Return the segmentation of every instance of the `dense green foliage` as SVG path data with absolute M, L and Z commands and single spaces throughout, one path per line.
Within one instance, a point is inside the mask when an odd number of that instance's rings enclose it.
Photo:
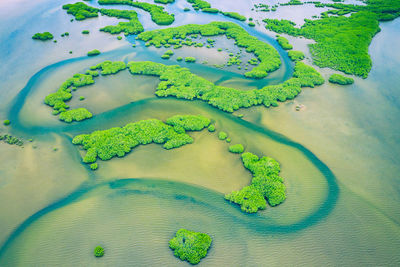
M 123 157 L 127 153 L 137 146 L 152 143 L 163 144 L 164 149 L 170 149 L 179 147 L 193 142 L 193 138 L 186 134 L 186 131 L 198 131 L 209 126 L 210 120 L 202 116 L 188 115 L 177 116 L 167 119 L 166 123 L 156 119 L 143 120 L 134 123 L 130 123 L 123 127 L 117 127 L 101 131 L 96 131 L 90 134 L 77 135 L 73 140 L 73 144 L 82 146 L 87 152 L 83 159 L 84 163 L 94 163 L 99 158 L 102 160 L 108 160 L 116 156 Z
M 240 205 L 242 210 L 249 213 L 257 212 L 260 208 L 265 210 L 266 206 L 265 197 L 271 206 L 275 206 L 281 203 L 285 200 L 286 196 L 285 192 L 286 188 L 283 183 L 283 179 L 279 176 L 280 168 L 279 163 L 273 159 L 268 157 L 264 157 L 260 158 L 252 153 L 247 152 L 247 153 L 242 154 L 242 160 L 245 167 L 252 172 L 253 176 L 251 184 L 238 191 L 234 191 L 230 194 L 225 195 L 225 199 Z
M 49 32 L 44 32 L 42 33 L 37 33 L 32 36 L 32 39 L 35 39 L 44 41 L 53 39 L 53 35 Z
M 228 136 L 229 135 L 225 132 L 222 131 L 218 133 L 218 138 L 221 140 L 225 140 Z
M 229 151 L 233 153 L 237 153 L 239 154 L 243 153 L 244 149 L 244 146 L 241 144 L 234 144 L 236 145 L 232 145 L 229 147 Z
M 102 5 L 109 5 L 113 4 L 128 5 L 142 9 L 150 13 L 151 18 L 156 24 L 161 25 L 169 25 L 174 22 L 174 15 L 164 11 L 164 7 L 157 5 L 144 2 L 141 2 L 129 0 L 99 0 L 98 3 Z
M 172 3 L 176 0 L 154 0 L 155 3 L 159 3 L 164 4 Z
M 210 3 L 206 1 L 202 0 L 187 0 L 187 2 L 191 3 L 193 8 L 196 10 L 200 10 L 207 13 L 220 13 L 225 16 L 236 19 L 241 21 L 245 21 L 246 19 L 247 18 L 243 16 L 236 12 L 225 12 L 218 10 L 220 9 L 212 8 Z
M 208 131 L 211 132 L 215 132 L 216 128 L 215 125 L 211 124 L 210 126 L 209 124 Z
M 126 68 L 125 62 L 117 61 L 113 62 L 109 61 L 105 61 L 95 66 L 92 66 L 89 71 L 88 69 L 85 74 L 76 74 L 71 78 L 67 79 L 60 87 L 57 92 L 49 94 L 45 99 L 45 104 L 46 104 L 54 108 L 53 114 L 55 115 L 60 114 L 60 120 L 67 122 L 78 121 L 84 120 L 92 117 L 92 115 L 88 110 L 84 108 L 80 108 L 67 111 L 69 107 L 65 102 L 69 101 L 72 97 L 71 91 L 77 90 L 77 88 L 93 84 L 94 80 L 93 78 L 98 76 L 99 74 L 97 70 L 101 70 L 102 75 L 114 74 Z
M 98 12 L 99 10 L 97 8 L 91 7 L 82 2 L 76 2 L 78 3 L 71 4 L 67 4 L 62 6 L 63 9 L 67 10 L 67 13 L 72 15 L 74 16 L 76 20 L 83 20 L 87 18 L 98 17 Z
M 2 141 L 10 145 L 14 145 L 14 144 L 18 146 L 22 146 L 24 144 L 22 139 L 7 134 L 3 135 L 0 134 L 0 141 Z
M 294 62 L 303 60 L 305 57 L 304 53 L 302 51 L 298 51 L 290 50 L 292 51 L 288 51 L 288 55 L 291 60 L 294 61 Z
M 92 50 L 87 53 L 88 56 L 95 56 L 100 54 L 101 52 L 99 50 L 95 49 L 96 50 Z
M 98 169 L 98 164 L 97 163 L 93 163 L 90 165 L 90 169 L 93 170 L 94 170 Z
M 87 109 L 83 108 L 76 108 L 78 109 L 74 109 L 66 111 L 60 113 L 59 119 L 61 120 L 69 123 L 73 121 L 81 121 L 92 117 L 92 113 L 90 113 Z
M 153 62 L 135 62 L 133 61 L 128 63 L 129 70 L 133 74 L 148 75 L 159 76 L 161 81 L 158 86 L 156 91 L 156 95 L 162 97 L 172 96 L 189 100 L 198 99 L 208 102 L 211 105 L 228 112 L 232 112 L 240 108 L 263 104 L 267 107 L 271 106 L 277 106 L 279 101 L 283 102 L 288 99 L 292 99 L 301 92 L 301 87 L 312 87 L 323 84 L 324 80 L 320 74 L 313 68 L 304 64 L 303 62 L 297 62 L 295 66 L 294 77 L 281 84 L 275 85 L 269 85 L 261 89 L 257 89 L 245 91 L 238 90 L 233 88 L 218 86 L 207 80 L 191 73 L 188 69 L 176 65 L 168 66 Z
M 277 106 L 279 101 L 283 102 L 288 99 L 292 99 L 300 93 L 302 87 L 312 87 L 323 84 L 324 80 L 316 70 L 302 62 L 296 62 L 293 77 L 281 84 L 275 85 L 268 85 L 261 89 L 256 89 L 245 91 L 238 90 L 233 88 L 218 86 L 207 80 L 191 73 L 188 69 L 175 65 L 169 66 L 153 62 L 136 62 L 132 61 L 128 63 L 129 70 L 133 74 L 159 76 L 161 81 L 158 85 L 156 91 L 156 95 L 160 97 L 174 96 L 178 98 L 190 100 L 199 99 L 205 101 L 209 104 L 224 111 L 232 112 L 240 108 L 249 107 L 262 104 L 267 107 L 272 106 Z M 105 61 L 95 66 L 93 66 L 83 74 L 76 74 L 71 78 L 67 79 L 60 87 L 57 92 L 49 94 L 45 99 L 45 103 L 54 109 L 53 114 L 66 113 L 59 118 L 69 122 L 82 120 L 93 116 L 90 112 L 82 108 L 66 112 L 69 107 L 66 103 L 73 97 L 71 91 L 75 91 L 80 87 L 95 83 L 93 78 L 98 76 L 100 71 L 101 75 L 108 75 L 117 73 L 122 70 L 126 69 L 127 65 L 123 62 L 119 61 Z
M 166 120 L 166 124 L 173 126 L 175 131 L 179 133 L 183 133 L 186 131 L 198 131 L 202 130 L 210 125 L 211 120 L 207 118 L 199 115 L 200 116 L 186 115 L 176 115 L 172 117 L 171 117 Z
M 196 61 L 196 58 L 194 57 L 185 57 L 185 62 L 187 62 L 192 63 Z
M 112 34 L 118 34 L 122 32 L 126 35 L 133 34 L 138 34 L 144 30 L 142 25 L 138 19 L 137 13 L 132 10 L 101 9 L 96 8 L 88 6 L 82 2 L 78 2 L 74 4 L 63 5 L 63 9 L 67 9 L 67 13 L 73 15 L 78 20 L 82 20 L 93 17 L 97 17 L 99 12 L 103 15 L 111 17 L 115 17 L 121 19 L 128 19 L 128 22 L 120 22 L 116 25 L 111 25 L 100 29 L 100 31 L 108 32 Z M 82 33 L 88 32 L 89 34 L 89 31 L 83 31 Z
M 242 21 L 246 21 L 246 17 L 236 12 L 221 12 L 223 15 L 228 17 L 236 19 Z
M 211 4 L 206 1 L 202 0 L 187 0 L 187 2 L 191 3 L 193 8 L 197 10 L 198 9 L 202 9 L 200 10 L 207 8 L 211 8 Z
M 169 241 L 169 247 L 174 251 L 174 255 L 182 260 L 186 260 L 192 264 L 198 264 L 201 259 L 205 257 L 210 246 L 212 242 L 212 238 L 208 235 L 204 233 L 190 231 L 185 229 L 181 229 L 177 231 L 177 232 L 174 238 Z
M 187 36 L 197 34 L 204 36 L 208 36 L 225 35 L 229 38 L 234 39 L 237 46 L 246 48 L 247 52 L 255 54 L 260 62 L 258 66 L 254 67 L 251 71 L 245 73 L 245 76 L 251 78 L 261 78 L 266 77 L 268 73 L 274 71 L 280 67 L 281 63 L 279 54 L 272 46 L 259 40 L 251 35 L 237 24 L 229 22 L 214 22 L 204 25 L 190 24 L 177 27 L 158 30 L 148 31 L 142 33 L 138 35 L 138 39 L 145 41 L 147 46 L 155 45 L 153 46 L 158 47 L 174 44 L 177 48 L 187 44 L 185 40 Z
M 112 34 L 118 34 L 122 32 L 126 35 L 135 34 L 136 34 L 140 33 L 144 31 L 144 29 L 142 25 L 138 19 L 137 13 L 135 11 L 131 10 L 127 10 L 105 9 L 100 9 L 101 14 L 112 17 L 127 19 L 130 21 L 126 22 L 120 22 L 116 25 L 111 25 L 101 28 L 100 31 L 108 32 Z
M 101 246 L 97 246 L 94 250 L 94 256 L 97 257 L 102 257 L 104 254 L 104 250 Z
M 286 38 L 281 36 L 277 35 L 277 38 L 276 39 L 279 44 L 283 49 L 287 50 L 291 50 L 293 47 Z
M 354 83 L 354 79 L 350 78 L 351 77 L 346 77 L 342 75 L 338 74 L 332 74 L 329 79 L 330 84 L 331 83 L 334 83 L 342 85 L 347 85 L 352 84 Z
M 379 25 L 379 21 L 392 20 L 400 15 L 400 0 L 365 0 L 366 5 L 350 5 L 341 3 L 325 4 L 315 2 L 316 6 L 321 7 L 333 7 L 334 9 L 323 13 L 320 19 L 314 20 L 305 20 L 305 24 L 298 28 L 295 27 L 295 23 L 285 20 L 265 19 L 267 29 L 280 33 L 286 33 L 295 36 L 303 36 L 307 38 L 316 40 L 316 44 L 310 44 L 309 46 L 315 64 L 321 67 L 328 67 L 348 74 L 352 74 L 366 78 L 371 69 L 372 63 L 368 51 L 368 47 L 375 34 L 380 31 Z M 350 13 L 350 16 L 343 16 Z

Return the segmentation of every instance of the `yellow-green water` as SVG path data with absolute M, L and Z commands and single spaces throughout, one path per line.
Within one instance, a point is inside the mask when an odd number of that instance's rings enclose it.
M 171 65 L 177 62 L 160 60 L 162 50 L 135 48 L 104 33 L 97 33 L 97 28 L 110 22 L 101 18 L 65 26 L 71 34 L 71 39 L 59 45 L 76 47 L 72 56 L 58 54 L 60 47 L 54 50 L 35 43 L 32 53 L 25 49 L 29 45 L 0 42 L 6 63 L 1 68 L 8 79 L 0 81 L 1 89 L 0 116 L 12 118 L 12 126 L 0 129 L 34 141 L 25 143 L 24 148 L 0 144 L 0 266 L 172 266 L 189 265 L 176 258 L 168 247 L 168 241 L 181 227 L 209 233 L 214 240 L 208 255 L 200 264 L 206 266 L 397 266 L 400 262 L 398 251 L 400 246 L 399 181 L 400 161 L 399 126 L 399 55 L 390 47 L 399 42 L 399 20 L 382 24 L 382 31 L 374 39 L 369 50 L 374 63 L 369 79 L 356 79 L 355 85 L 344 87 L 328 84 L 312 89 L 307 88 L 296 98 L 275 108 L 256 107 L 235 112 L 244 115 L 243 119 L 224 113 L 201 102 L 156 98 L 153 93 L 158 80 L 153 77 L 132 76 L 126 71 L 113 76 L 97 78 L 95 85 L 80 89 L 74 95 L 71 107 L 85 106 L 95 114 L 94 118 L 80 123 L 66 124 L 59 121 L 43 103 L 44 96 L 53 91 L 68 77 L 106 59 L 115 60 L 151 60 Z M 99 163 L 99 170 L 92 172 L 81 162 L 79 149 L 71 144 L 71 138 L 77 134 L 118 126 L 134 121 L 151 118 L 165 119 L 173 114 L 203 114 L 213 119 L 217 128 L 217 133 L 202 132 L 192 133 L 195 143 L 168 151 L 155 144 L 138 147 L 125 157 Z M 219 130 L 228 131 L 233 143 L 243 143 L 247 151 L 272 157 L 279 161 L 287 189 L 287 199 L 283 204 L 252 215 L 243 214 L 237 206 L 225 202 L 222 195 L 250 183 L 251 174 L 243 168 L 239 156 L 228 152 L 229 144 L 216 138 Z M 245 89 L 261 87 L 265 81 L 254 82 L 242 78 L 236 71 L 223 71 L 204 65 L 181 63 L 196 74 L 223 85 Z M 221 16 L 185 14 L 176 21 L 176 25 L 225 19 Z M 43 2 L 43 10 L 54 10 L 44 15 L 69 23 L 69 16 L 57 9 L 62 3 Z M 76 58 L 95 48 L 112 51 L 95 58 Z M 285 79 L 286 65 L 266 80 L 272 84 Z M 24 28 L 15 38 L 22 38 L 24 32 L 37 32 L 40 27 L 29 17 L 21 20 L 33 23 L 32 29 Z M 93 257 L 93 247 L 101 244 L 107 252 L 101 260 Z M 81 37 L 80 30 L 92 27 L 89 40 Z M 156 27 L 143 12 L 144 27 Z M 186 5 L 184 0 L 166 9 L 174 10 Z M 297 102 L 307 107 L 299 112 L 294 111 Z M 12 28 L 15 21 L 9 13 L 6 19 Z M 190 56 L 194 52 L 189 49 L 178 52 Z M 328 78 L 331 71 L 323 69 L 322 74 Z M 80 95 L 87 97 L 83 102 L 77 100 Z M 303 40 L 293 45 L 301 47 Z M 206 59 L 208 54 L 198 54 Z

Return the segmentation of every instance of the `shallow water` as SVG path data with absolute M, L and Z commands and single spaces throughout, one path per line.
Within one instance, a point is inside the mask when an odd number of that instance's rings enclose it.
M 400 43 L 400 20 L 381 24 L 382 31 L 374 39 L 370 51 L 374 64 L 369 79 L 357 79 L 354 85 L 344 87 L 328 84 L 313 89 L 305 88 L 298 97 L 275 108 L 255 107 L 234 112 L 244 115 L 243 119 L 220 111 L 200 101 L 188 101 L 171 98 L 156 98 L 154 93 L 158 78 L 131 75 L 126 71 L 107 77 L 96 78 L 96 84 L 77 90 L 71 103 L 72 107 L 85 106 L 95 114 L 94 118 L 83 122 L 68 124 L 60 122 L 43 103 L 44 96 L 56 90 L 66 78 L 104 60 L 150 60 L 167 64 L 178 64 L 174 59 L 164 61 L 160 57 L 165 49 L 145 48 L 140 41 L 135 49 L 128 44 L 136 40 L 117 41 L 115 36 L 97 32 L 98 27 L 118 22 L 105 17 L 81 22 L 69 22 L 70 16 L 58 7 L 62 4 L 43 0 L 35 12 L 28 14 L 37 5 L 27 4 L 25 13 L 11 4 L 3 15 L 10 28 L 0 28 L 0 56 L 6 62 L 0 67 L 5 79 L 0 79 L 0 116 L 10 118 L 13 125 L 0 129 L 34 141 L 21 148 L 0 143 L 0 266 L 94 266 L 159 265 L 172 266 L 189 265 L 175 258 L 168 247 L 168 241 L 180 227 L 208 233 L 214 238 L 208 256 L 199 264 L 206 266 L 242 266 L 345 265 L 379 265 L 394 266 L 399 264 L 400 231 L 399 196 L 399 99 L 399 55 L 391 48 Z M 201 132 L 192 133 L 195 143 L 168 151 L 155 144 L 137 147 L 125 157 L 99 163 L 99 169 L 93 173 L 80 159 L 80 150 L 70 143 L 74 135 L 126 124 L 133 121 L 151 118 L 164 119 L 178 113 L 201 114 L 213 119 L 217 128 L 217 133 Z M 237 206 L 224 201 L 223 195 L 249 184 L 252 175 L 243 168 L 239 156 L 228 152 L 228 144 L 217 139 L 218 130 L 227 131 L 233 143 L 243 143 L 247 151 L 272 157 L 279 161 L 287 189 L 287 199 L 283 204 L 252 215 L 243 214 Z M 245 29 L 277 48 L 283 59 L 283 67 L 265 79 L 255 81 L 246 79 L 235 68 L 220 70 L 210 66 L 225 58 L 214 49 L 193 50 L 189 48 L 177 50 L 174 57 L 196 55 L 201 61 L 209 59 L 209 65 L 178 63 L 216 84 L 247 90 L 281 82 L 291 76 L 292 67 L 285 54 L 261 27 Z M 35 32 L 44 30 L 43 21 L 54 19 L 54 24 L 45 28 L 54 33 L 71 32 L 70 39 L 58 41 L 65 53 L 51 43 L 21 42 Z M 233 21 L 222 16 L 191 11 L 177 14 L 175 25 L 223 20 Z M 211 1 L 215 7 L 228 11 L 241 11 L 248 7 L 248 2 L 222 6 L 216 1 Z M 147 13 L 137 10 L 145 29 L 157 28 Z M 92 251 L 96 245 L 103 245 L 107 254 L 101 259 L 93 258 Z M 95 58 L 81 57 L 94 47 L 107 52 Z M 189 4 L 179 0 L 165 8 L 173 13 Z M 290 39 L 295 47 L 303 50 L 307 42 L 303 39 Z M 306 9 L 297 13 L 298 18 L 309 16 L 313 11 Z M 295 111 L 295 103 L 305 104 L 306 108 L 299 112 Z M 326 79 L 332 71 L 322 68 L 321 72 Z M 82 29 L 90 29 L 90 36 L 80 35 Z M 55 28 L 62 23 L 68 23 L 67 30 Z M 229 46 L 231 42 L 220 39 L 220 46 Z M 280 7 L 277 12 L 289 12 L 288 7 Z M 12 35 L 16 36 L 12 42 L 2 42 Z M 87 98 L 83 101 L 77 100 L 81 95 Z M 23 29 L 10 33 L 16 27 Z

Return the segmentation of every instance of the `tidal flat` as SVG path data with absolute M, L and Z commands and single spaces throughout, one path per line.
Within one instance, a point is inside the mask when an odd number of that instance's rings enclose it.
M 159 26 L 152 21 L 148 12 L 135 8 L 138 18 L 146 31 L 190 24 L 205 24 L 215 21 L 234 22 L 278 51 L 282 64 L 280 68 L 261 80 L 244 78 L 245 69 L 234 66 L 219 68 L 212 65 L 227 62 L 230 54 L 239 51 L 233 40 L 218 35 L 214 48 L 185 47 L 175 50 L 169 61 L 160 58 L 168 48 L 147 47 L 133 36 L 123 36 L 121 40 L 98 29 L 124 21 L 104 16 L 74 22 L 61 6 L 75 1 L 41 1 L 36 3 L 22 0 L 0 3 L 0 16 L 2 20 L 0 31 L 0 57 L 4 60 L 0 70 L 0 119 L 10 119 L 10 126 L 0 125 L 0 134 L 8 133 L 23 139 L 23 148 L 0 142 L 0 266 L 145 266 L 190 266 L 174 256 L 167 244 L 179 228 L 210 234 L 213 242 L 206 256 L 198 266 L 362 266 L 394 266 L 399 264 L 400 230 L 399 194 L 400 114 L 400 57 L 393 47 L 400 43 L 400 19 L 380 23 L 380 31 L 369 46 L 372 68 L 367 79 L 352 76 L 354 84 L 342 86 L 328 82 L 330 75 L 339 72 L 313 65 L 307 44 L 313 41 L 284 35 L 294 49 L 306 53 L 305 63 L 316 69 L 325 78 L 325 84 L 312 88 L 303 88 L 298 96 L 275 107 L 254 106 L 227 113 L 198 100 L 191 101 L 154 95 L 159 77 L 132 75 L 126 70 L 114 75 L 97 77 L 95 84 L 77 90 L 68 105 L 72 108 L 86 107 L 93 113 L 93 118 L 68 124 L 59 120 L 44 103 L 45 96 L 55 91 L 69 77 L 103 61 L 149 61 L 188 68 L 193 73 L 218 85 L 244 90 L 250 90 L 281 83 L 292 77 L 294 65 L 276 41 L 274 32 L 266 31 L 263 19 L 290 19 L 301 25 L 302 20 L 329 10 L 308 5 L 297 6 L 279 6 L 276 12 L 256 12 L 251 2 L 232 3 L 210 0 L 211 5 L 219 10 L 236 12 L 255 19 L 256 28 L 222 15 L 194 11 L 186 0 L 179 0 L 163 6 L 167 12 L 175 14 L 175 20 L 170 26 Z M 165 120 L 176 114 L 201 115 L 211 119 L 216 132 L 201 131 L 191 133 L 194 143 L 167 151 L 157 144 L 140 145 L 123 157 L 99 162 L 99 168 L 94 171 L 81 160 L 85 152 L 70 142 L 75 136 L 147 119 Z M 230 144 L 243 144 L 245 151 L 273 158 L 279 162 L 286 189 L 286 199 L 282 204 L 251 214 L 242 213 L 240 207 L 224 200 L 224 195 L 250 184 L 252 176 L 243 166 L 240 155 L 228 152 Z M 50 31 L 58 42 L 32 40 L 33 33 Z M 123 5 L 103 6 L 93 0 L 86 3 L 97 8 L 132 9 Z M 93 249 L 100 244 L 106 252 L 102 258 L 93 257 Z M 196 57 L 196 63 L 177 62 L 179 57 Z M 231 143 L 217 139 L 220 131 L 228 133 Z M 95 57 L 87 57 L 87 51 L 99 49 L 102 53 Z M 243 64 L 253 57 L 251 53 L 243 53 Z M 70 32 L 68 37 L 59 37 L 63 32 Z M 90 35 L 81 34 L 82 30 L 90 30 Z M 192 10 L 183 13 L 185 6 Z

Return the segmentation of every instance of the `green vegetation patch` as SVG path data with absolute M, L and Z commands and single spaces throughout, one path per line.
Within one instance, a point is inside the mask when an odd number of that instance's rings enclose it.
M 172 3 L 176 0 L 154 0 L 155 3 L 167 4 Z
M 102 257 L 104 254 L 104 250 L 101 246 L 97 246 L 94 250 L 94 256 L 97 257 Z
M 0 141 L 2 141 L 10 145 L 14 145 L 21 146 L 24 144 L 23 140 L 17 137 L 10 135 L 6 134 L 2 135 L 0 133 Z
M 144 29 L 142 25 L 138 19 L 137 12 L 130 10 L 103 9 L 100 9 L 101 14 L 111 17 L 115 17 L 121 19 L 127 19 L 130 21 L 126 22 L 120 22 L 116 25 L 111 25 L 101 28 L 100 31 L 108 32 L 109 33 L 114 34 L 118 34 L 122 32 L 126 35 L 135 34 L 136 34 L 140 33 L 144 31 Z
M 290 50 L 292 51 L 288 51 L 288 55 L 291 60 L 294 61 L 294 62 L 303 60 L 305 57 L 304 53 L 302 51 L 298 51 Z
M 212 8 L 210 3 L 206 1 L 202 0 L 187 0 L 187 2 L 191 3 L 193 8 L 196 10 L 201 10 L 202 12 L 211 13 L 220 13 L 225 16 L 236 19 L 241 21 L 245 21 L 246 19 L 246 17 L 239 14 L 240 13 L 234 12 L 225 12 L 218 10 L 220 9 Z
M 46 41 L 46 40 L 50 40 L 54 38 L 52 34 L 49 32 L 45 32 L 41 33 L 37 33 L 32 36 L 32 39 Z
M 7 126 L 10 125 L 11 121 L 10 123 L 10 120 L 7 119 L 3 121 L 3 125 Z
M 123 127 L 117 127 L 101 131 L 96 131 L 90 134 L 77 135 L 71 142 L 76 145 L 82 145 L 83 149 L 87 150 L 86 154 L 83 158 L 83 162 L 88 163 L 94 163 L 99 158 L 102 160 L 108 160 L 116 156 L 121 157 L 128 153 L 137 146 L 152 143 L 163 144 L 164 149 L 173 149 L 193 142 L 193 138 L 186 134 L 186 131 L 198 131 L 209 126 L 210 120 L 202 116 L 188 115 L 180 115 L 168 118 L 166 123 L 156 119 L 143 120 L 138 122 L 130 123 Z
M 225 199 L 240 205 L 243 212 L 254 213 L 261 209 L 261 210 L 266 208 L 266 204 L 265 197 L 270 205 L 274 206 L 278 205 L 284 201 L 286 197 L 285 190 L 287 189 L 283 183 L 283 178 L 279 176 L 280 168 L 279 163 L 273 159 L 268 157 L 264 157 L 260 158 L 252 153 L 247 152 L 242 154 L 242 161 L 245 167 L 252 172 L 253 176 L 251 184 L 238 191 L 233 191 L 232 193 L 225 195 Z
M 289 50 L 293 49 L 293 47 L 286 38 L 281 36 L 280 37 L 278 34 L 276 39 L 280 46 L 285 50 Z
M 352 74 L 366 78 L 372 67 L 372 62 L 368 52 L 368 47 L 375 34 L 380 31 L 379 25 L 379 21 L 394 19 L 400 15 L 400 1 L 366 0 L 367 6 L 355 5 L 345 5 L 340 3 L 330 4 L 321 4 L 321 6 L 327 6 L 341 9 L 342 13 L 332 11 L 327 13 L 319 19 L 313 20 L 306 19 L 304 24 L 299 28 L 295 27 L 295 23 L 287 20 L 265 19 L 267 29 L 280 33 L 286 33 L 293 36 L 302 36 L 317 41 L 309 46 L 314 63 L 320 67 L 328 67 L 348 74 Z M 334 13 L 336 14 L 328 17 L 328 13 Z M 342 16 L 350 12 L 351 16 Z
M 245 73 L 245 76 L 251 78 L 262 78 L 267 76 L 269 72 L 272 72 L 279 68 L 281 64 L 279 53 L 270 45 L 259 40 L 251 35 L 237 24 L 229 22 L 214 22 L 204 25 L 190 24 L 177 27 L 158 30 L 148 31 L 142 33 L 138 35 L 138 39 L 145 41 L 147 46 L 152 46 L 159 47 L 173 44 L 177 46 L 177 48 L 187 44 L 183 41 L 190 35 L 199 34 L 203 36 L 210 36 L 225 35 L 229 38 L 234 39 L 237 46 L 246 48 L 246 51 L 250 53 L 254 53 L 260 62 L 258 66 L 254 67 L 251 71 Z
M 56 115 L 67 111 L 70 107 L 66 104 L 72 97 L 72 91 L 76 91 L 80 87 L 93 84 L 95 77 L 99 76 L 99 72 L 103 75 L 115 74 L 127 68 L 128 67 L 131 74 L 138 75 L 143 75 L 158 76 L 161 80 L 156 89 L 155 95 L 162 97 L 173 96 L 177 98 L 189 100 L 199 99 L 207 102 L 208 104 L 227 112 L 232 112 L 239 109 L 262 104 L 267 107 L 273 106 L 277 106 L 279 101 L 281 102 L 292 99 L 300 93 L 302 87 L 312 87 L 323 84 L 324 80 L 320 74 L 313 68 L 301 62 L 296 62 L 293 77 L 283 83 L 276 85 L 269 85 L 262 88 L 244 91 L 228 87 L 218 86 L 211 82 L 190 72 L 188 69 L 175 65 L 170 66 L 153 62 L 139 62 L 131 61 L 127 65 L 123 62 L 119 61 L 105 61 L 95 66 L 93 66 L 83 74 L 76 74 L 71 78 L 67 79 L 60 87 L 57 92 L 49 94 L 45 99 L 45 103 L 54 109 L 53 114 Z M 91 117 L 90 111 L 79 109 L 61 116 L 67 121 L 77 121 Z
M 114 4 L 119 5 L 127 5 L 139 8 L 146 11 L 150 13 L 151 18 L 156 24 L 161 25 L 169 25 L 173 23 L 175 19 L 174 18 L 174 14 L 170 14 L 164 10 L 164 7 L 157 5 L 144 2 L 141 2 L 129 0 L 99 0 L 98 3 L 102 5 L 110 5 Z
M 196 58 L 194 57 L 185 57 L 185 62 L 192 63 L 196 61 Z
M 229 150 L 230 152 L 239 154 L 243 153 L 244 149 L 244 146 L 241 144 L 237 144 L 229 146 Z
M 206 256 L 209 248 L 210 248 L 212 242 L 212 238 L 208 235 L 204 233 L 190 231 L 185 229 L 181 229 L 177 231 L 177 232 L 174 238 L 169 241 L 169 247 L 174 251 L 174 255 L 182 260 L 186 260 L 192 264 L 198 264 L 202 258 Z
M 95 56 L 100 54 L 101 52 L 99 50 L 95 49 L 96 50 L 92 50 L 87 53 L 88 56 Z
M 68 122 L 69 123 L 73 121 L 80 121 L 91 118 L 93 115 L 85 108 L 76 108 L 78 109 L 74 109 L 66 111 L 60 113 L 59 119 L 62 121 Z
M 246 17 L 236 12 L 221 12 L 223 15 L 228 17 L 236 19 L 242 21 L 246 21 Z
M 207 80 L 191 73 L 188 69 L 176 65 L 168 66 L 153 62 L 135 62 L 133 61 L 128 63 L 129 70 L 133 74 L 159 76 L 161 81 L 157 86 L 156 95 L 160 97 L 172 96 L 189 100 L 199 99 L 207 102 L 211 105 L 227 112 L 232 112 L 240 108 L 249 107 L 262 104 L 267 107 L 272 106 L 277 106 L 279 101 L 283 102 L 288 99 L 292 99 L 300 93 L 302 87 L 312 87 L 323 84 L 324 80 L 320 74 L 313 68 L 301 62 L 296 63 L 293 77 L 281 84 L 264 86 L 264 88 L 245 91 L 238 90 L 233 88 L 218 86 Z
M 88 69 L 85 74 L 76 74 L 71 78 L 67 79 L 59 88 L 56 93 L 52 93 L 45 97 L 45 103 L 53 108 L 53 114 L 55 115 L 60 114 L 59 119 L 66 122 L 81 121 L 92 117 L 92 114 L 88 110 L 84 108 L 80 108 L 66 111 L 70 108 L 66 103 L 68 101 L 72 98 L 72 91 L 76 91 L 77 88 L 89 85 L 94 84 L 94 79 L 92 78 L 99 76 L 98 70 L 101 70 L 101 74 L 104 75 L 114 74 L 126 68 L 125 62 L 117 61 L 113 62 L 109 61 L 105 61 L 95 66 L 92 66 L 89 71 Z
M 219 131 L 218 138 L 221 140 L 225 140 L 228 136 L 229 135 L 225 132 L 221 131 L 220 133 Z
M 354 83 L 354 79 L 349 77 L 346 77 L 342 75 L 338 74 L 332 74 L 329 79 L 330 84 L 331 83 L 334 83 L 342 85 L 347 85 L 352 84 Z
M 132 10 L 103 9 L 94 8 L 87 5 L 81 2 L 76 2 L 78 3 L 64 5 L 63 9 L 67 10 L 67 13 L 75 16 L 76 20 L 82 20 L 93 17 L 97 17 L 99 12 L 103 15 L 111 17 L 115 17 L 121 19 L 128 19 L 128 22 L 120 22 L 116 25 L 112 25 L 101 28 L 100 31 L 107 32 L 113 34 L 118 34 L 122 32 L 126 35 L 133 34 L 137 34 L 144 31 L 143 27 L 139 20 L 136 12 Z M 81 33 L 85 34 L 84 31 Z M 90 31 L 85 31 L 88 33 Z

